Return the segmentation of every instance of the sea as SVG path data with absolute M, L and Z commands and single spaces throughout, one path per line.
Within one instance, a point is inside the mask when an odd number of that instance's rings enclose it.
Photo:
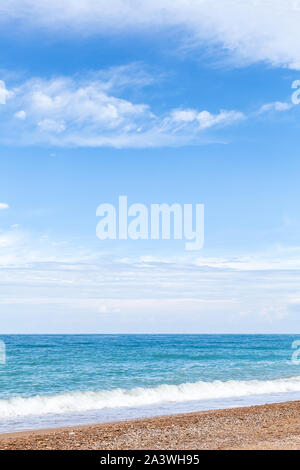
M 8 432 L 35 429 L 98 423 L 205 410 L 237 407 L 293 400 L 300 400 L 300 363 L 296 350 L 300 348 L 300 335 L 0 335 L 3 355 L 0 364 L 0 432 Z

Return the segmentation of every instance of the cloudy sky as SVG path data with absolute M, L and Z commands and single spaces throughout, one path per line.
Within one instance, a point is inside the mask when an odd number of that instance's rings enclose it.
M 292 102 L 293 82 L 300 79 L 300 0 L 117 0 L 0 0 L 0 319 L 2 333 L 299 333 L 300 297 L 299 137 L 300 106 Z M 200 252 L 186 252 L 182 241 L 100 241 L 96 236 L 96 207 L 102 203 L 117 204 L 119 195 L 127 195 L 129 203 L 205 204 L 205 245 Z

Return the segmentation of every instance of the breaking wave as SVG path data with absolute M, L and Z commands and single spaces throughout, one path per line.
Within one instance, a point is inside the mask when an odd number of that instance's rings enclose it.
M 18 397 L 0 400 L 0 418 L 10 418 L 26 416 L 36 416 L 50 414 L 60 414 L 127 407 L 137 407 L 170 403 L 175 403 L 225 398 L 243 397 L 253 395 L 261 395 L 294 392 L 300 392 L 300 376 L 290 378 L 264 381 L 255 380 L 247 381 L 222 381 L 187 383 L 176 385 L 161 385 L 154 388 L 134 388 L 128 390 L 119 388 L 113 390 L 74 392 L 46 396 Z

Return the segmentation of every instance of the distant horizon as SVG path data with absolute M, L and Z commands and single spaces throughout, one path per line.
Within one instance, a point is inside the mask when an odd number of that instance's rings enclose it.
M 1 333 L 0 338 L 4 336 L 300 336 L 300 333 Z

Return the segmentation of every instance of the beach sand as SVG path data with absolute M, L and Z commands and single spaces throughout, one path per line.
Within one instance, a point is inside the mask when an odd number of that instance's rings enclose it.
M 18 433 L 0 435 L 0 450 L 21 449 L 37 449 L 115 450 L 144 449 L 165 450 L 236 449 L 300 449 L 300 401 L 284 403 L 195 413 L 184 414 L 95 425 L 22 432 Z

